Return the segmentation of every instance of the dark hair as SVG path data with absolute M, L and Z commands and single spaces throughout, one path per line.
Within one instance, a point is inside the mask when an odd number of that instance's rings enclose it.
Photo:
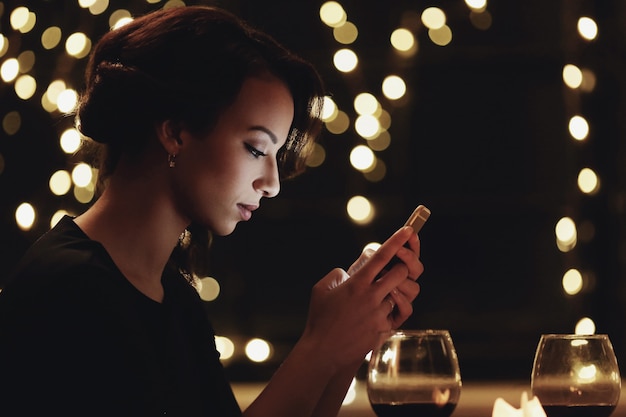
M 243 83 L 249 77 L 271 74 L 285 82 L 294 100 L 294 117 L 288 139 L 277 155 L 281 178 L 292 177 L 304 171 L 306 159 L 321 129 L 321 115 L 324 90 L 319 76 L 312 65 L 287 50 L 266 34 L 252 28 L 231 13 L 216 8 L 201 6 L 189 6 L 164 9 L 148 14 L 104 35 L 92 50 L 86 71 L 86 85 L 77 110 L 76 125 L 82 134 L 101 144 L 91 156 L 99 166 L 99 189 L 114 170 L 121 155 L 139 153 L 154 136 L 155 122 L 172 120 L 197 133 L 206 133 L 213 128 L 221 112 L 236 99 Z M 207 230 L 192 223 L 182 237 L 171 258 L 183 273 L 200 275 L 206 272 L 206 253 L 212 237 Z M 86 155 L 94 151 L 86 146 Z
M 114 170 L 121 153 L 138 153 L 154 133 L 155 122 L 171 119 L 196 132 L 205 132 L 213 127 L 221 111 L 234 101 L 245 79 L 249 77 L 270 73 L 285 82 L 293 96 L 295 113 L 289 136 L 278 156 L 281 178 L 288 178 L 301 173 L 305 166 L 305 161 L 320 130 L 322 105 L 324 91 L 319 75 L 310 64 L 284 48 L 268 35 L 252 28 L 231 13 L 204 5 L 163 9 L 138 18 L 127 24 L 104 35 L 92 51 L 86 72 L 86 87 L 77 111 L 77 126 L 81 133 L 97 142 L 108 144 L 99 161 L 101 178 L 106 178 Z

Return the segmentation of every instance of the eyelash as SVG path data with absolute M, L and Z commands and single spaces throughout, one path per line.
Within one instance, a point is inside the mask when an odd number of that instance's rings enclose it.
M 245 145 L 247 149 L 253 156 L 253 157 L 258 158 L 266 156 L 266 154 L 265 153 L 246 143 Z

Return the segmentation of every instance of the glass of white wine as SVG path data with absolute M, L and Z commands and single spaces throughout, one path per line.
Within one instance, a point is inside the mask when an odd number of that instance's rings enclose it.
M 613 413 L 620 397 L 621 387 L 621 379 L 618 364 L 612 345 L 607 334 L 582 335 L 566 334 L 543 334 L 540 339 L 535 355 L 531 379 L 531 391 L 540 401 L 548 417 L 608 417 Z
M 404 330 L 395 332 L 377 349 L 373 351 L 368 367 L 367 384 L 368 399 L 377 417 L 413 416 L 432 417 L 449 417 L 455 409 L 459 399 L 462 385 L 457 354 L 448 330 Z

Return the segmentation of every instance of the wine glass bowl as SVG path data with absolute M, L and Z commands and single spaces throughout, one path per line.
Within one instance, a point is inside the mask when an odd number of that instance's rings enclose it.
M 540 401 L 548 417 L 573 417 L 582 416 L 609 417 L 617 405 L 621 390 L 621 378 L 616 357 L 608 335 L 586 335 L 546 334 L 541 336 L 535 355 L 531 379 L 531 391 Z
M 425 417 L 449 417 L 455 409 L 459 399 L 462 384 L 457 356 L 450 334 L 447 330 L 406 330 L 395 332 L 377 349 L 372 352 L 367 375 L 367 394 L 372 408 L 378 417 L 390 417 L 408 415 L 417 415 Z

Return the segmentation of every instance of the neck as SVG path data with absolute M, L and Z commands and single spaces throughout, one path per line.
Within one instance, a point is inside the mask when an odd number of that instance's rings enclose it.
M 125 277 L 140 291 L 150 298 L 160 302 L 163 298 L 161 279 L 164 268 L 181 234 L 186 226 L 186 221 L 178 216 L 168 199 L 162 193 L 150 186 L 151 182 L 144 184 L 136 184 L 142 180 L 112 181 L 103 194 L 90 209 L 75 220 L 79 227 L 92 239 L 102 244 Z

